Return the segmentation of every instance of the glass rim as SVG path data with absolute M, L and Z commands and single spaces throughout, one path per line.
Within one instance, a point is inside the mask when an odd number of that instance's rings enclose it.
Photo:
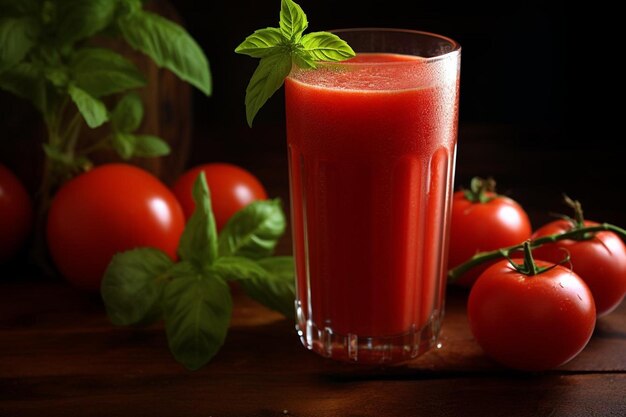
M 364 27 L 360 28 L 341 28 L 329 30 L 332 34 L 340 35 L 341 33 L 356 32 L 391 32 L 425 36 L 438 39 L 446 42 L 450 44 L 452 49 L 439 55 L 428 57 L 420 57 L 424 61 L 431 62 L 446 58 L 449 56 L 460 53 L 462 49 L 460 43 L 446 36 L 431 32 L 418 30 L 395 28 L 373 27 Z M 369 62 L 358 62 L 354 63 L 348 62 L 340 62 L 332 62 L 332 64 L 363 65 L 410 65 L 415 63 L 408 61 L 384 62 L 379 62 L 375 63 Z

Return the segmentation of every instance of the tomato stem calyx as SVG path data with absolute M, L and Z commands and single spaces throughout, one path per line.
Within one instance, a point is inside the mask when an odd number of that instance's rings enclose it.
M 618 235 L 622 240 L 626 241 L 626 230 L 614 225 L 603 223 L 603 224 L 578 228 L 562 233 L 545 236 L 519 244 L 492 251 L 482 252 L 478 253 L 462 264 L 448 271 L 448 282 L 452 283 L 459 279 L 464 274 L 476 266 L 488 261 L 505 258 L 509 259 L 512 252 L 522 250 L 526 244 L 532 249 L 536 248 L 545 244 L 569 239 L 576 240 L 586 240 L 590 234 L 603 231 L 610 231 Z M 567 258 L 562 262 L 568 262 Z
M 570 258 L 569 253 L 566 258 L 557 264 L 541 267 L 536 264 L 532 254 L 532 245 L 531 240 L 528 240 L 523 243 L 522 247 L 524 254 L 524 264 L 517 264 L 510 256 L 510 253 L 516 250 L 509 251 L 509 253 L 503 252 L 503 255 L 507 258 L 509 262 L 516 271 L 527 276 L 534 276 L 546 272 L 555 268 L 555 267 L 564 263 L 569 262 Z
M 563 217 L 571 223 L 573 228 L 572 230 L 579 230 L 581 235 L 573 239 L 578 240 L 587 240 L 592 239 L 595 235 L 594 233 L 584 232 L 581 231 L 585 226 L 585 223 L 582 206 L 580 201 L 571 199 L 570 197 L 564 194 L 564 200 L 566 205 L 570 207 L 574 210 L 574 218 L 567 216 Z
M 473 203 L 486 203 L 491 201 L 496 197 L 495 193 L 496 183 L 494 179 L 490 177 L 486 179 L 479 177 L 473 177 L 470 183 L 470 189 L 464 189 L 463 191 L 466 199 Z

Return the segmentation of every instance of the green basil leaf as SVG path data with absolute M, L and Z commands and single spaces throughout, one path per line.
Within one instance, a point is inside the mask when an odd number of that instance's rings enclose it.
M 255 201 L 234 214 L 224 227 L 219 237 L 219 256 L 238 256 L 256 259 L 271 256 L 279 239 L 284 233 L 286 226 L 286 220 L 279 199 L 266 201 Z
M 209 189 L 206 180 L 205 175 L 202 171 L 195 181 L 193 189 L 193 198 L 195 202 L 195 209 L 185 228 L 180 240 L 178 251 L 181 259 L 189 262 L 201 271 L 206 271 L 217 257 L 218 247 L 216 226 L 211 204 Z
M 139 0 L 121 0 L 120 7 L 118 11 L 118 16 L 125 16 L 130 14 L 139 12 L 142 8 L 142 3 L 145 1 Z
M 262 267 L 269 273 L 264 276 L 256 277 L 245 280 L 240 280 L 239 283 L 247 295 L 268 307 L 279 312 L 289 318 L 295 318 L 295 309 L 294 305 L 295 297 L 295 267 L 292 257 L 272 257 L 258 260 L 258 265 Z
M 245 102 L 247 119 L 250 128 L 254 119 L 259 110 L 272 95 L 282 86 L 292 67 L 292 60 L 289 52 L 284 51 L 262 58 L 249 83 L 246 90 Z
M 71 44 L 91 36 L 107 27 L 112 21 L 114 17 L 118 1 L 114 0 L 63 0 L 56 2 L 58 6 L 56 13 L 58 17 L 58 41 L 64 45 Z
M 118 154 L 122 159 L 127 160 L 131 159 L 133 155 L 135 144 L 135 137 L 131 134 L 123 133 L 119 132 L 111 135 L 111 144 L 113 148 Z
M 200 47 L 184 28 L 169 20 L 150 12 L 140 11 L 129 15 L 119 20 L 118 24 L 123 35 L 130 46 L 150 56 L 158 66 L 167 68 L 177 75 L 181 79 L 190 83 L 207 95 L 211 95 L 212 83 L 208 60 Z
M 119 132 L 112 135 L 112 143 L 113 147 L 123 159 L 127 160 L 133 157 L 142 157 L 146 158 L 162 156 L 166 155 L 170 153 L 170 147 L 163 139 L 150 135 L 137 135 Z
M 48 67 L 44 69 L 44 74 L 46 79 L 52 83 L 55 87 L 61 90 L 66 89 L 69 83 L 69 77 L 67 68 L 62 66 L 58 66 L 56 67 Z
M 110 50 L 101 48 L 80 48 L 72 57 L 70 64 L 71 75 L 76 86 L 84 90 L 94 97 L 100 97 L 121 92 L 127 90 L 145 86 L 146 80 L 133 63 L 128 60 L 119 54 Z
M 248 37 L 236 48 L 235 52 L 249 55 L 253 57 L 262 58 L 247 87 L 245 101 L 247 122 L 250 127 L 256 115 L 265 102 L 280 88 L 289 74 L 293 64 L 305 69 L 316 68 L 316 60 L 335 61 L 346 59 L 355 55 L 353 50 L 342 40 L 334 34 L 323 32 L 312 33 L 303 37 L 303 33 L 308 26 L 307 18 L 301 7 L 291 0 L 282 0 L 281 5 L 279 34 L 276 28 L 269 28 L 258 30 Z
M 192 371 L 203 366 L 217 353 L 224 342 L 228 329 L 232 312 L 232 301 L 228 285 L 220 279 L 202 278 L 199 274 L 187 273 L 180 273 L 165 287 L 164 296 L 164 309 L 165 323 L 169 346 L 176 360 Z
M 95 128 L 105 123 L 108 119 L 107 110 L 103 102 L 93 97 L 83 90 L 70 83 L 68 91 L 73 101 L 76 105 L 81 114 L 90 128 Z
M 32 102 L 39 111 L 45 113 L 47 85 L 43 76 L 43 72 L 40 68 L 29 62 L 22 62 L 6 71 L 0 73 L 0 88 Z
M 243 54 L 256 58 L 261 58 L 277 52 L 277 48 L 280 48 L 284 38 L 280 29 L 269 27 L 267 28 L 258 30 L 244 40 L 235 50 L 236 53 Z
M 30 17 L 9 17 L 0 19 L 0 72 L 4 71 L 12 67 L 21 61 L 32 48 L 36 41 L 40 28 L 37 20 Z
M 257 264 L 254 260 L 242 257 L 218 257 L 217 259 L 210 268 L 210 273 L 216 275 L 226 281 L 233 281 L 253 279 L 264 280 L 268 274 L 266 270 Z
M 294 52 L 292 55 L 293 62 L 300 68 L 305 69 L 313 69 L 317 67 L 317 65 L 314 58 L 306 52 L 299 47 Z
M 160 138 L 152 135 L 133 135 L 135 138 L 135 146 L 133 154 L 136 157 L 150 158 L 168 155 L 171 150 L 167 142 Z
M 280 30 L 287 39 L 295 43 L 299 42 L 303 32 L 308 28 L 308 23 L 306 15 L 300 6 L 291 0 L 282 0 L 281 4 L 280 19 Z
M 355 53 L 347 43 L 336 35 L 328 32 L 314 32 L 303 36 L 301 40 L 301 48 L 314 59 L 318 61 L 341 61 L 355 56 Z
M 180 261 L 174 265 L 170 271 L 170 275 L 172 279 L 174 279 L 189 276 L 199 277 L 202 278 L 201 272 L 195 266 L 189 262 L 185 261 Z
M 117 104 L 110 116 L 113 130 L 117 132 L 130 133 L 138 129 L 144 117 L 144 110 L 143 103 L 138 94 L 131 92 L 122 97 Z
M 110 321 L 116 325 L 123 325 L 146 324 L 159 318 L 161 311 L 161 305 L 163 289 L 169 278 L 168 272 L 173 266 L 172 260 L 164 253 L 159 250 L 151 248 L 141 248 L 118 254 L 113 257 L 105 273 L 101 286 L 101 293 Z

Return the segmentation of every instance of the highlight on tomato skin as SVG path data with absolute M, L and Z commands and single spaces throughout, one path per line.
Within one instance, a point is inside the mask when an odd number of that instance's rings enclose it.
M 558 265 L 547 271 L 532 276 L 528 276 L 515 270 L 507 259 L 493 265 L 480 275 L 471 290 L 468 301 L 467 313 L 471 331 L 475 339 L 489 357 L 509 368 L 528 371 L 539 371 L 559 367 L 570 361 L 582 351 L 592 336 L 596 320 L 595 304 L 590 291 L 584 281 L 569 269 Z M 536 266 L 548 268 L 555 264 L 536 260 Z
M 527 214 L 520 204 L 508 197 L 496 194 L 492 189 L 496 185 L 475 177 L 472 181 L 472 189 L 455 192 L 453 196 L 449 245 L 448 270 L 465 262 L 478 252 L 489 251 L 518 244 L 529 238 L 532 233 L 531 223 Z M 478 277 L 492 262 L 475 267 L 461 276 L 455 283 L 462 286 L 471 287 Z M 476 184 L 476 180 L 485 182 Z
M 626 296 L 626 246 L 620 237 L 609 231 L 596 232 L 592 238 L 585 240 L 566 240 L 545 244 L 535 249 L 534 254 L 536 258 L 551 262 L 559 262 L 566 254 L 570 256 L 570 261 L 562 266 L 569 267 L 586 282 L 594 298 L 598 317 L 605 316 L 617 308 Z M 534 239 L 544 236 L 563 233 L 573 229 L 574 225 L 570 220 L 560 219 L 549 223 L 536 230 L 532 237 Z M 584 220 L 583 226 L 594 226 L 600 223 Z
M 62 187 L 53 198 L 47 221 L 47 240 L 52 260 L 59 271 L 69 282 L 82 289 L 94 291 L 99 290 L 101 281 L 107 266 L 114 255 L 134 248 L 151 247 L 161 250 L 173 260 L 177 259 L 177 246 L 185 224 L 182 208 L 170 190 L 149 172 L 131 165 L 119 163 L 99 166 L 71 180 Z
M 16 255 L 25 242 L 32 228 L 33 222 L 33 207 L 31 199 L 22 183 L 8 168 L 0 163 L 0 264 L 9 260 Z
M 212 207 L 215 216 L 217 231 L 221 230 L 233 214 L 254 201 L 268 199 L 267 193 L 261 182 L 250 172 L 236 165 L 224 163 L 210 163 L 197 166 L 183 173 L 173 186 L 172 190 L 180 203 L 187 219 L 194 213 L 195 205 L 192 196 L 193 183 L 201 171 L 205 173 L 205 177 L 210 191 Z

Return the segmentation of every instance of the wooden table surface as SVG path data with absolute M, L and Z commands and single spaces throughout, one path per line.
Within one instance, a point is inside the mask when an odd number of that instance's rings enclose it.
M 234 314 L 225 346 L 209 365 L 195 373 L 187 371 L 172 359 L 161 324 L 143 329 L 114 327 L 109 323 L 98 295 L 87 295 L 59 281 L 47 281 L 23 272 L 18 264 L 11 273 L 0 269 L 0 417 L 37 416 L 201 416 L 205 417 L 334 416 L 564 416 L 626 416 L 626 302 L 615 312 L 599 320 L 591 342 L 578 357 L 558 370 L 538 373 L 523 373 L 507 370 L 486 358 L 469 333 L 465 312 L 466 292 L 449 290 L 440 348 L 402 366 L 383 368 L 341 364 L 319 357 L 301 346 L 292 323 L 236 292 Z M 578 152 L 575 148 L 568 153 L 556 148 L 540 153 L 518 144 L 515 131 L 462 129 L 457 172 L 463 181 L 475 174 L 494 174 L 529 211 L 535 226 L 547 219 L 546 212 L 560 209 L 556 203 L 565 185 L 601 174 L 606 157 L 573 175 L 562 173 L 560 165 Z M 196 143 L 205 143 L 192 156 L 191 164 L 219 159 L 239 163 L 251 169 L 266 185 L 270 194 L 288 200 L 283 128 L 238 132 L 239 142 L 228 145 L 228 129 L 210 132 L 211 140 L 197 137 Z M 599 183 L 595 188 L 581 187 L 579 195 L 595 218 L 624 225 L 625 203 L 617 198 L 608 205 L 593 199 L 613 187 L 608 183 Z M 279 253 L 290 253 L 288 236 L 281 243 Z M 602 149 L 586 149 L 586 156 L 604 155 Z M 502 158 L 485 158 L 485 151 L 497 154 Z M 526 169 L 532 159 L 533 169 Z
M 616 312 L 599 320 L 592 341 L 578 357 L 558 370 L 538 373 L 519 373 L 504 369 L 485 357 L 470 335 L 465 314 L 465 292 L 449 291 L 447 311 L 441 337 L 442 346 L 402 366 L 384 368 L 358 366 L 334 362 L 320 357 L 301 346 L 292 323 L 236 292 L 231 328 L 224 347 L 211 363 L 199 371 L 189 372 L 172 359 L 161 325 L 140 329 L 115 327 L 109 324 L 98 296 L 88 296 L 60 282 L 0 283 L 0 416 L 214 416 L 625 416 L 626 409 L 626 303 Z

